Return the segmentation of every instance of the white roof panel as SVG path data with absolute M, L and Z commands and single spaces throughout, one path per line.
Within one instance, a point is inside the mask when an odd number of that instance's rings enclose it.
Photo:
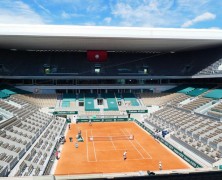
M 175 29 L 153 28 L 127 27 L 115 27 L 93 26 L 78 26 L 56 25 L 24 25 L 2 24 L 0 27 L 0 48 L 19 49 L 38 49 L 57 50 L 80 50 L 97 49 L 123 51 L 175 51 L 178 49 L 195 48 L 199 48 L 222 45 L 222 30 L 212 29 Z

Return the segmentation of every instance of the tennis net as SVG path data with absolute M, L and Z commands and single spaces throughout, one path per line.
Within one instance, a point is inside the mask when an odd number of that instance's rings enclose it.
M 132 135 L 115 136 L 89 136 L 88 139 L 90 141 L 108 141 L 123 140 L 132 140 L 134 139 L 134 135 L 130 134 Z

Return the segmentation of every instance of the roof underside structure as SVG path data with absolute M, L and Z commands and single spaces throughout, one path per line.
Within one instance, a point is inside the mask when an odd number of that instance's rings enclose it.
M 0 25 L 0 49 L 27 50 L 74 50 L 78 51 L 95 50 L 120 51 L 162 52 L 172 52 L 213 47 L 222 45 L 222 30 L 212 29 L 173 29 L 149 28 L 127 27 L 114 27 L 92 26 L 69 26 L 47 25 Z

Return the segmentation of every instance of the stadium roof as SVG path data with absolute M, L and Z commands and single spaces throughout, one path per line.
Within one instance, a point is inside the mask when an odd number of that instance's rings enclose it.
M 189 49 L 187 48 L 196 49 L 222 45 L 222 30 L 212 29 L 178 29 L 150 28 L 128 27 L 114 27 L 92 26 L 75 26 L 53 25 L 14 25 L 4 24 L 0 26 L 0 48 L 8 49 L 29 50 L 97 50 L 120 51 L 143 51 L 164 52 L 168 52 Z

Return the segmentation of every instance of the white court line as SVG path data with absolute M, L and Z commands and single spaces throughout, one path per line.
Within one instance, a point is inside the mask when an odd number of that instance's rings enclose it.
M 96 162 L 97 160 L 96 153 L 95 144 L 94 146 L 94 141 L 91 142 L 93 142 L 93 146 L 95 158 Z M 91 137 L 92 135 L 92 128 L 91 130 Z
M 122 160 L 101 160 L 98 162 L 122 162 Z M 133 159 L 127 158 L 127 162 L 129 160 L 136 160 L 139 161 L 137 160 L 141 161 L 141 159 Z
M 145 153 L 150 157 L 147 159 L 152 159 L 152 157 L 144 148 L 135 138 L 134 136 L 134 139 L 139 146 L 145 151 L 143 152 L 147 152 Z M 129 135 L 131 133 L 125 128 L 124 127 L 125 131 L 127 131 Z
M 111 142 L 115 150 L 116 150 L 116 148 L 113 142 L 113 140 L 111 140 Z
M 86 143 L 87 155 L 87 160 L 89 163 L 88 150 L 88 142 L 87 129 L 86 131 Z
M 135 149 L 136 151 L 137 149 L 137 151 L 141 156 L 144 160 L 145 159 L 141 153 L 135 146 L 131 141 L 132 140 L 128 140 L 133 146 Z M 124 134 L 125 135 L 126 135 L 124 131 L 121 129 L 121 130 Z
M 127 149 L 125 148 L 123 149 L 117 149 L 113 150 L 115 149 L 110 149 L 100 150 L 96 150 L 97 152 L 104 151 L 123 151 Z

